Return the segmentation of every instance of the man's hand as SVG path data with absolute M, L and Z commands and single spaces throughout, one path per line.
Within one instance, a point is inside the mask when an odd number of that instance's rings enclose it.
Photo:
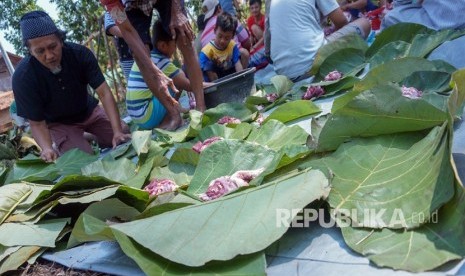
M 170 87 L 173 92 L 175 97 L 176 97 L 176 95 L 180 94 L 180 91 L 176 88 L 172 79 L 168 77 L 164 74 L 161 74 L 157 76 L 159 76 L 157 81 L 159 82 L 159 85 L 157 85 L 158 88 L 161 92 L 168 91 L 168 87 L 169 89 Z
M 114 133 L 112 141 L 113 148 L 116 148 L 118 145 L 130 140 L 131 138 L 131 134 L 126 134 L 122 132 L 116 132 L 118 133 Z
M 185 14 L 183 13 L 178 0 L 172 0 L 172 8 L 170 25 L 169 25 L 171 33 L 174 40 L 176 37 L 179 33 L 182 44 L 187 44 L 194 40 L 195 36 L 192 28 Z
M 40 158 L 46 162 L 49 163 L 54 162 L 58 157 L 58 153 L 52 148 L 45 148 L 47 149 L 43 149 L 40 155 Z

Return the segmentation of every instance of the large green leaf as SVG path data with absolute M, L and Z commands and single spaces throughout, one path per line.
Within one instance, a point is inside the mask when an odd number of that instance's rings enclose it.
M 20 246 L 15 246 L 11 247 L 0 245 L 0 262 L 1 262 L 6 258 L 19 249 L 20 249 Z
M 34 182 L 46 182 L 50 183 L 59 177 L 58 173 L 56 169 L 55 164 L 49 164 L 45 162 L 38 157 L 35 161 L 29 160 L 24 163 L 18 160 L 14 165 L 9 174 L 6 180 L 6 183 L 15 183 L 23 181 Z
M 150 180 L 155 179 L 168 179 L 173 181 L 179 186 L 189 185 L 195 170 L 195 167 L 183 165 L 181 167 L 179 163 L 172 163 L 176 165 L 161 167 L 157 167 L 153 169 L 149 178 Z
M 288 92 L 293 86 L 294 84 L 289 78 L 283 75 L 276 75 L 271 78 L 270 81 L 273 85 L 276 90 L 276 93 L 281 96 Z
M 336 70 L 344 74 L 344 76 L 351 72 L 356 68 L 358 68 L 364 64 L 365 60 L 364 51 L 359 49 L 349 48 L 345 48 L 347 49 L 342 49 L 335 52 L 325 59 L 321 66 L 319 70 L 319 79 L 324 79 L 325 76 L 332 71 Z
M 17 158 L 16 152 L 14 147 L 8 139 L 8 136 L 6 135 L 1 135 L 0 138 L 0 160 L 4 160 L 15 159 Z
M 266 264 L 264 255 L 262 252 L 243 256 L 239 256 L 229 261 L 221 262 L 211 262 L 201 267 L 189 267 L 174 263 L 154 253 L 117 230 L 113 230 L 117 240 L 125 254 L 134 260 L 144 272 L 148 276 L 167 275 L 245 275 L 265 275 L 265 268 Z
M 286 145 L 279 150 L 279 152 L 282 156 L 280 161 L 277 167 L 277 169 L 288 165 L 294 162 L 307 156 L 311 153 L 312 153 L 312 150 L 305 145 L 289 144 L 290 145 Z
M 75 174 L 81 174 L 81 168 L 97 160 L 100 157 L 97 155 L 90 155 L 78 149 L 73 149 L 63 154 L 60 158 L 59 157 L 56 161 L 55 165 L 59 175 L 63 176 Z
M 7 175 L 9 171 L 9 168 L 0 163 L 0 186 L 4 185 Z
M 269 120 L 259 128 L 252 131 L 248 137 L 246 141 L 260 144 L 268 147 L 276 151 L 278 151 L 285 146 L 290 145 L 305 145 L 308 137 L 308 133 L 299 126 L 295 126 L 289 127 L 280 122 L 276 120 Z
M 376 38 L 374 42 L 368 49 L 366 52 L 367 57 L 371 58 L 373 56 L 382 48 L 386 45 L 393 42 L 400 42 L 398 43 L 406 42 L 410 43 L 414 38 L 418 34 L 426 34 L 431 33 L 431 30 L 424 26 L 419 24 L 409 23 L 400 23 L 389 27 L 382 31 Z
M 257 111 L 255 107 L 238 103 L 223 103 L 215 107 L 207 110 L 206 110 L 203 117 L 203 124 L 204 126 L 216 123 L 220 119 L 225 116 L 230 116 L 241 120 L 242 121 L 249 121 L 254 119 L 257 115 Z
M 354 97 L 354 94 L 347 94 L 335 100 L 333 107 L 333 115 L 329 117 L 320 134 L 318 141 L 318 151 L 323 151 L 334 150 L 342 143 L 346 140 L 352 137 L 363 137 L 394 133 L 427 129 L 441 124 L 448 119 L 448 114 L 432 105 L 426 101 L 421 99 L 413 100 L 402 96 L 400 87 L 392 84 L 378 86 L 363 92 Z
M 81 169 L 84 176 L 100 176 L 112 180 L 116 182 L 123 183 L 128 179 L 136 175 L 136 165 L 131 161 L 124 158 L 113 161 L 108 161 L 98 160 L 86 166 Z
M 16 270 L 32 256 L 38 252 L 41 248 L 37 246 L 23 246 L 16 251 L 11 254 L 10 256 L 0 263 L 0 274 L 4 275 L 3 274 L 8 271 Z
M 450 73 L 451 74 L 453 73 L 458 69 L 456 68 L 447 62 L 443 60 L 437 59 L 439 60 L 433 60 L 432 62 L 434 65 L 437 71 L 441 71 Z
M 31 194 L 32 190 L 27 184 L 9 184 L 11 185 L 0 186 L 0 226 L 4 222 L 7 217 L 12 213 L 17 206 Z
M 114 196 L 127 205 L 135 208 L 139 211 L 141 212 L 146 208 L 147 204 L 149 201 L 149 196 L 148 192 L 135 188 L 127 186 L 119 186 L 119 187 Z
M 153 159 L 146 160 L 141 167 L 136 166 L 133 162 L 125 158 L 111 161 L 98 160 L 82 168 L 82 174 L 85 176 L 101 176 L 114 181 L 125 184 L 129 186 L 137 188 L 141 188 L 145 184 L 147 176 L 149 175 L 152 169 L 153 165 Z
M 385 84 L 391 82 L 398 82 L 402 81 L 405 77 L 417 71 L 430 71 L 437 70 L 433 62 L 426 60 L 422 58 L 413 58 L 409 57 L 407 58 L 402 58 L 394 60 L 378 66 L 375 68 L 371 69 L 361 81 L 355 84 L 354 90 L 358 91 L 362 91 L 370 89 L 376 86 L 381 84 Z
M 347 244 L 354 250 L 366 256 L 373 262 L 379 266 L 384 267 L 388 267 L 415 272 L 419 272 L 433 269 L 451 260 L 462 259 L 465 254 L 465 207 L 465 198 L 463 188 L 460 184 L 456 184 L 456 190 L 454 198 L 444 206 L 425 224 L 419 228 L 408 231 L 386 229 L 378 230 L 374 230 L 363 228 L 342 227 L 342 233 Z
M 222 137 L 228 139 L 233 139 L 244 140 L 249 134 L 253 128 L 250 124 L 246 123 L 242 123 L 232 128 L 225 125 L 215 124 L 209 125 L 202 129 L 199 134 L 198 138 L 203 141 L 209 138 L 216 136 Z
M 68 248 L 83 242 L 93 241 L 108 240 L 114 239 L 112 232 L 107 223 L 107 221 L 117 220 L 115 222 L 122 222 L 129 221 L 136 217 L 140 212 L 117 199 L 108 199 L 103 201 L 94 203 L 87 208 L 79 217 L 75 224 L 68 242 Z
M 136 131 L 131 134 L 132 138 L 132 144 L 138 156 L 142 155 L 143 154 L 147 154 L 149 150 L 151 142 L 152 131 Z
M 366 51 L 368 47 L 366 42 L 357 34 L 350 34 L 330 43 L 328 43 L 320 48 L 317 53 L 313 62 L 310 72 L 313 76 L 317 74 L 323 62 L 333 53 L 339 50 L 351 48 L 360 50 L 364 52 Z
M 444 30 L 438 31 L 428 34 L 419 34 L 415 36 L 413 40 L 409 51 L 407 56 L 416 57 L 426 57 L 430 53 L 437 47 L 445 41 L 454 39 L 463 35 L 464 31 L 453 30 L 451 29 Z
M 33 203 L 29 201 L 27 205 L 31 206 L 28 210 L 26 214 L 21 214 L 17 215 L 22 218 L 14 221 L 26 221 L 42 215 L 58 203 L 58 199 L 63 196 L 68 197 L 78 198 L 85 196 L 86 201 L 95 197 L 96 200 L 102 200 L 109 193 L 105 189 L 106 186 L 112 189 L 117 188 L 120 184 L 102 177 L 92 177 L 73 175 L 64 177 L 50 189 L 46 188 L 46 186 L 41 186 L 37 188 L 38 195 L 35 195 Z M 93 195 L 93 193 L 102 193 L 102 195 Z
M 288 102 L 277 107 L 264 121 L 264 123 L 273 119 L 285 123 L 304 117 L 313 115 L 317 114 L 321 112 L 320 108 L 311 101 L 305 100 L 298 100 L 294 101 Z
M 435 71 L 418 71 L 413 73 L 401 81 L 400 84 L 409 87 L 414 87 L 424 92 L 430 92 L 430 93 L 434 92 L 439 93 L 451 90 L 450 83 L 451 78 L 451 74 L 447 72 Z
M 328 180 L 322 172 L 315 170 L 306 170 L 281 181 L 271 183 L 237 193 L 209 202 L 190 206 L 145 219 L 111 226 L 111 228 L 123 233 L 153 252 L 175 262 L 190 266 L 201 266 L 212 260 L 229 260 L 237 256 L 261 251 L 283 235 L 295 215 L 291 210 L 299 210 L 318 198 L 326 197 L 329 191 L 329 185 Z M 287 215 L 279 217 L 281 221 L 277 221 L 278 210 L 282 211 Z M 154 237 L 153 233 L 158 233 Z
M 157 140 L 163 141 L 169 144 L 182 142 L 189 138 L 195 137 L 201 129 L 202 125 L 202 117 L 203 117 L 202 113 L 196 110 L 190 110 L 189 113 L 190 120 L 189 124 L 182 127 L 175 131 L 170 131 L 159 129 L 155 129 L 155 131 L 158 135 Z
M 16 214 L 23 213 L 29 209 L 40 195 L 42 192 L 51 190 L 53 186 L 51 185 L 40 184 L 30 183 L 23 183 L 26 184 L 30 187 L 31 191 L 30 195 L 16 207 L 14 214 Z
M 385 45 L 380 49 L 379 49 L 377 53 L 372 56 L 369 61 L 371 69 L 380 65 L 396 59 L 403 58 L 407 55 L 408 51 L 410 48 L 411 44 L 403 41 L 394 41 L 396 42 L 391 42 Z
M 329 84 L 325 85 L 322 85 L 326 93 L 319 97 L 321 98 L 334 96 L 337 93 L 342 91 L 346 91 L 354 86 L 359 80 L 357 77 L 349 76 L 345 76 L 347 77 L 344 77 L 340 80 L 334 83 Z
M 5 223 L 0 226 L 0 244 L 7 246 L 32 246 L 55 247 L 55 242 L 61 232 L 67 223 L 69 223 L 69 219 L 56 219 L 54 220 L 49 220 L 34 224 L 10 223 Z
M 450 124 L 452 125 L 453 120 L 456 115 L 461 116 L 463 113 L 463 104 L 465 100 L 465 68 L 457 71 L 452 74 L 452 79 L 451 86 L 453 87 L 453 91 L 449 98 L 448 104 L 450 116 Z
M 358 225 L 371 228 L 414 228 L 420 226 L 421 222 L 418 218 L 429 218 L 433 212 L 452 198 L 454 191 L 454 173 L 450 163 L 450 154 L 445 123 L 443 127 L 436 127 L 424 138 L 420 140 L 418 133 L 381 136 L 368 139 L 359 139 L 343 144 L 334 154 L 322 160 L 334 174 L 333 185 L 328 201 L 337 214 L 347 214 Z M 367 212 L 376 213 L 376 218 L 367 216 Z
M 52 164 L 46 163 L 39 158 L 24 160 L 25 161 L 18 160 L 14 166 L 12 172 L 9 177 L 8 183 L 23 181 L 35 182 L 38 181 L 46 181 L 51 182 L 60 176 L 65 176 L 73 174 L 81 174 L 81 168 L 97 160 L 99 156 L 95 155 L 90 155 L 78 149 L 73 149 L 66 152 Z
M 276 160 L 277 153 L 269 148 L 257 144 L 244 141 L 232 140 L 223 140 L 212 144 L 201 153 L 199 163 L 187 191 L 195 195 L 205 192 L 210 181 L 222 176 L 229 176 L 240 170 L 254 170 L 262 168 L 266 170 L 252 182 L 258 185 L 265 174 L 273 172 L 279 160 Z
M 155 167 L 152 171 L 149 177 L 150 180 L 155 178 L 162 179 L 164 178 L 172 180 L 179 186 L 188 185 L 191 181 L 193 175 L 197 166 L 199 158 L 199 154 L 195 152 L 190 148 L 177 148 L 171 157 L 167 166 L 161 167 Z

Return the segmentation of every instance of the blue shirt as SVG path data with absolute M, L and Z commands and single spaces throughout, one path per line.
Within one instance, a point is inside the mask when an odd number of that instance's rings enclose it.
M 236 12 L 235 8 L 233 4 L 233 0 L 219 0 L 220 5 L 223 11 L 224 11 L 232 15 L 232 16 L 236 16 Z

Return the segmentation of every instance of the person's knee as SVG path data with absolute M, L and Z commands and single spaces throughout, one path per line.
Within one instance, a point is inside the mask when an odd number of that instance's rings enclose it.
M 239 50 L 241 58 L 245 58 L 249 59 L 250 55 L 249 51 L 247 49 L 243 48 L 242 48 Z
M 244 48 L 241 48 L 240 51 L 240 58 L 242 66 L 244 69 L 248 67 L 250 58 L 250 54 L 248 50 Z
M 252 24 L 251 30 L 254 36 L 257 40 L 261 38 L 263 35 L 263 31 L 259 26 L 254 24 L 253 26 Z
M 362 34 L 363 38 L 367 38 L 371 31 L 371 24 L 369 20 L 365 18 L 360 18 L 354 21 L 354 23 L 361 29 L 363 33 Z

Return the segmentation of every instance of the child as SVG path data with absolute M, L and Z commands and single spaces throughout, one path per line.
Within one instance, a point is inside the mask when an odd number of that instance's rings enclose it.
M 153 129 L 162 123 L 167 111 L 158 99 L 152 94 L 144 80 L 137 65 L 135 63 L 130 73 L 126 98 L 126 104 L 128 113 L 136 124 L 142 129 Z M 191 85 L 184 72 L 173 64 L 171 58 L 176 50 L 176 42 L 168 32 L 163 27 L 160 21 L 157 21 L 152 28 L 152 43 L 154 48 L 150 53 L 152 62 L 167 76 L 172 79 L 175 86 L 179 91 L 185 90 L 192 91 Z M 180 95 L 169 89 L 171 96 L 178 100 Z
M 265 16 L 261 13 L 262 1 L 260 0 L 249 0 L 249 6 L 251 15 L 247 20 L 247 24 L 249 31 L 251 34 L 251 42 L 252 46 L 250 50 L 250 56 L 249 67 L 256 67 L 257 70 L 265 67 L 268 65 L 268 61 L 265 55 L 264 43 L 265 21 Z
M 348 0 L 342 2 L 341 6 L 341 10 L 350 12 L 351 16 L 351 21 L 355 20 L 355 19 L 359 18 L 361 13 L 368 12 L 374 10 L 378 8 L 371 0 Z
M 215 38 L 208 43 L 202 50 L 199 57 L 200 61 L 200 67 L 204 73 L 204 77 L 206 80 L 213 81 L 230 74 L 243 70 L 240 60 L 240 55 L 238 47 L 232 39 L 234 37 L 237 25 L 237 20 L 227 13 L 223 12 L 218 16 L 215 28 Z

